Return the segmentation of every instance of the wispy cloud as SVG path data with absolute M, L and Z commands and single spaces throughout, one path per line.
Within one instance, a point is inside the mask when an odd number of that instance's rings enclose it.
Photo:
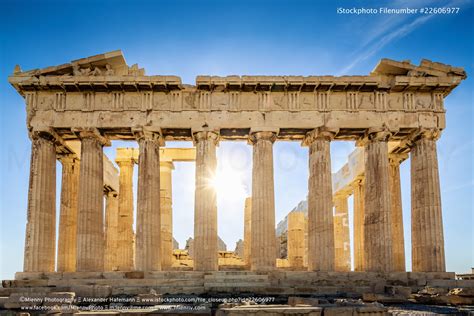
M 396 15 L 387 19 L 382 20 L 374 27 L 377 31 L 368 34 L 359 49 L 357 49 L 352 62 L 339 71 L 338 75 L 346 74 L 352 70 L 355 66 L 368 59 L 377 53 L 383 48 L 389 44 L 406 36 L 436 16 L 435 14 L 419 16 L 410 22 L 402 23 L 407 17 Z M 408 6 L 412 8 L 429 4 L 431 0 L 422 0 L 417 2 L 415 6 L 413 2 L 408 3 L 404 0 L 397 1 L 397 5 L 392 5 L 393 8 Z M 459 6 L 468 2 L 465 0 L 453 0 L 446 3 L 445 6 L 448 7 Z M 391 29 L 395 30 L 387 34 L 386 32 Z M 396 24 L 402 24 L 398 28 Z

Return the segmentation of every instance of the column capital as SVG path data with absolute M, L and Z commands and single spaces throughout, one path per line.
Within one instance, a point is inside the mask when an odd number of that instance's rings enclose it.
M 250 144 L 254 144 L 259 140 L 264 140 L 269 141 L 273 143 L 276 140 L 277 136 L 277 132 L 271 131 L 252 131 L 249 136 L 249 142 Z
M 137 148 L 117 148 L 116 154 L 116 158 L 115 160 L 119 167 L 128 166 L 133 166 L 133 164 L 138 162 L 137 159 L 138 153 L 136 149 Z
M 217 145 L 219 141 L 219 132 L 217 131 L 209 131 L 204 130 L 200 131 L 192 131 L 192 135 L 193 143 L 196 144 L 196 143 L 204 140 L 208 140 L 212 141 Z
M 132 128 L 132 132 L 134 135 L 137 141 L 145 140 L 159 142 L 157 143 L 161 146 L 165 146 L 165 142 L 161 129 L 155 130 L 151 130 L 145 127 L 139 126 Z
M 385 142 L 389 141 L 393 134 L 397 132 L 397 130 L 395 129 L 389 129 L 385 124 L 381 127 L 374 127 L 368 128 L 362 137 L 356 141 L 356 146 L 360 147 L 366 145 L 371 142 L 377 142 L 381 141 Z
M 339 131 L 339 129 L 322 126 L 314 129 L 308 132 L 305 136 L 302 142 L 302 146 L 307 146 L 311 145 L 314 141 L 319 140 L 332 141 L 336 135 Z
M 85 139 L 90 138 L 98 140 L 101 145 L 104 146 L 110 146 L 111 144 L 110 140 L 106 137 L 102 136 L 100 132 L 97 128 L 72 128 L 71 131 L 76 134 L 77 137 L 82 140 Z
M 165 171 L 165 170 L 170 172 L 175 169 L 173 161 L 161 161 L 160 159 L 160 171 Z
M 418 140 L 424 139 L 433 140 L 435 141 L 439 139 L 441 135 L 441 130 L 437 128 L 419 128 L 409 135 L 407 139 L 408 144 L 410 147 L 414 145 Z
M 364 184 L 365 182 L 365 176 L 358 176 L 351 184 L 352 189 L 354 189 Z
M 389 153 L 388 157 L 389 159 L 389 164 L 392 166 L 399 166 L 402 162 L 408 158 L 408 153 L 396 153 L 398 154 L 393 153 Z

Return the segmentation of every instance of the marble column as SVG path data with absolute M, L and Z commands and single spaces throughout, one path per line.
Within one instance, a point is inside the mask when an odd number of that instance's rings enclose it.
M 172 230 L 173 232 L 172 221 L 172 171 L 174 166 L 172 161 L 160 161 L 160 195 L 161 225 L 161 264 L 163 270 L 171 268 L 173 261 L 173 237 Z
M 390 188 L 388 158 L 388 140 L 390 136 L 389 132 L 385 130 L 369 130 L 365 146 L 365 177 L 366 181 L 365 188 L 364 231 L 364 240 L 366 267 L 366 271 L 379 272 L 388 272 L 393 271 L 392 236 L 391 229 L 391 209 Z
M 354 218 L 353 229 L 354 251 L 354 271 L 365 271 L 365 267 L 364 238 L 364 207 L 365 185 L 365 178 L 358 178 L 353 184 L 354 195 L 353 198 L 353 206 Z
M 137 269 L 144 271 L 161 270 L 161 220 L 160 197 L 160 169 L 159 156 L 160 136 L 158 133 L 144 132 L 139 139 L 139 158 L 137 216 L 137 237 L 136 257 Z
M 251 221 L 252 201 L 251 197 L 247 197 L 245 200 L 244 213 L 244 258 L 243 258 L 246 265 L 250 266 L 251 250 Z
M 194 271 L 214 271 L 218 270 L 218 248 L 217 225 L 217 209 L 216 192 L 211 180 L 215 175 L 217 163 L 216 154 L 216 148 L 218 141 L 218 133 L 207 131 L 193 133 L 196 149 L 196 166 L 195 189 L 195 205 L 194 228 L 194 244 L 193 249 Z
M 76 270 L 80 272 L 91 271 L 102 271 L 104 267 L 104 209 L 103 204 L 104 200 L 103 193 L 103 146 L 107 142 L 95 131 L 83 131 L 78 134 L 81 139 L 81 162 L 79 182 L 78 199 L 77 234 Z
M 335 196 L 334 199 L 335 214 L 334 217 L 334 227 L 335 249 L 335 271 L 350 271 L 351 269 L 350 242 L 348 208 L 347 196 Z
M 273 144 L 276 139 L 276 135 L 273 131 L 251 133 L 250 141 L 253 145 L 252 191 L 251 218 L 251 270 L 256 271 L 273 270 L 276 266 L 276 256 L 277 252 L 276 243 L 275 220 L 274 186 L 273 161 Z
M 61 200 L 60 205 L 59 234 L 58 237 L 58 246 L 57 269 L 58 272 L 72 272 L 76 270 L 76 244 L 77 240 L 76 236 L 77 228 L 77 199 L 79 180 L 79 172 L 80 164 L 79 160 L 72 155 L 59 157 L 62 164 Z
M 56 205 L 56 149 L 54 141 L 50 135 L 37 133 L 31 133 L 32 144 L 28 198 L 27 220 L 24 255 L 24 272 L 53 272 L 55 268 Z
M 302 268 L 304 263 L 305 245 L 305 217 L 303 212 L 293 212 L 288 213 L 287 248 L 287 254 L 290 267 Z
M 389 154 L 389 161 L 390 188 L 391 198 L 391 215 L 392 237 L 393 267 L 393 271 L 406 271 L 405 262 L 404 230 L 403 227 L 402 200 L 401 194 L 400 173 L 399 167 L 401 162 L 407 158 L 407 154 Z
M 133 227 L 134 206 L 133 193 L 133 177 L 134 161 L 133 157 L 123 157 L 115 159 L 120 169 L 119 176 L 119 207 L 118 230 L 117 260 L 118 264 L 118 269 L 121 271 L 130 271 L 134 268 L 133 245 L 134 234 Z
M 331 161 L 330 152 L 330 141 L 334 137 L 335 133 L 324 128 L 318 128 L 308 133 L 302 143 L 309 146 L 309 155 L 308 208 L 308 270 L 313 271 L 334 271 L 334 261 L 335 257 L 334 240 L 334 228 L 333 217 Z
M 416 272 L 441 272 L 445 271 L 445 259 L 443 227 L 441 203 L 439 175 L 438 166 L 436 142 L 439 136 L 439 131 L 433 130 L 424 130 L 419 134 L 418 138 L 414 140 L 410 153 L 411 159 L 411 191 L 412 233 L 412 270 Z
M 106 195 L 106 214 L 105 218 L 106 222 L 105 229 L 105 271 L 114 271 L 118 270 L 117 252 L 117 248 L 119 236 L 118 231 L 119 204 L 118 192 L 114 191 L 107 191 L 105 197 Z

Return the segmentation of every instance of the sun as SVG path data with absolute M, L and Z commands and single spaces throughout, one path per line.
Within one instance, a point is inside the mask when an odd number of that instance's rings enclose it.
M 243 198 L 246 194 L 246 190 L 244 182 L 242 173 L 237 171 L 230 167 L 224 167 L 218 169 L 215 175 L 211 181 L 212 185 L 216 191 L 218 199 L 229 200 L 233 200 Z

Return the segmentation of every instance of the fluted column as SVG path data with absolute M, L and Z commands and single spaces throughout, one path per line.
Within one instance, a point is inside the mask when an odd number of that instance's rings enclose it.
M 172 211 L 172 171 L 174 166 L 172 161 L 162 161 L 160 164 L 160 192 L 161 224 L 161 248 L 162 252 L 161 263 L 163 270 L 168 269 L 172 266 L 173 260 L 173 256 Z
M 194 270 L 199 271 L 213 271 L 218 270 L 218 248 L 217 225 L 217 209 L 216 192 L 211 180 L 215 175 L 217 162 L 216 155 L 216 147 L 218 140 L 218 134 L 214 132 L 204 131 L 193 134 L 196 148 L 196 167 L 195 190 L 195 204 L 193 260 L 194 258 Z
M 57 272 L 71 272 L 76 270 L 76 249 L 77 215 L 77 199 L 79 180 L 79 168 L 80 164 L 78 159 L 71 155 L 60 157 L 62 165 L 61 197 L 60 208 L 59 230 L 58 241 Z
M 366 265 L 366 271 L 383 272 L 388 272 L 393 270 L 392 238 L 391 227 L 391 207 L 388 156 L 388 140 L 390 133 L 385 130 L 369 130 L 367 141 L 365 148 L 365 175 L 366 179 L 365 194 L 364 227 L 364 241 Z
M 445 261 L 444 240 L 442 216 L 440 188 L 436 142 L 439 136 L 439 131 L 433 130 L 423 130 L 415 140 L 411 149 L 411 186 L 412 228 L 412 271 L 431 272 L 445 271 Z
M 245 264 L 249 266 L 251 262 L 250 260 L 251 258 L 251 226 L 252 200 L 250 196 L 245 199 L 244 214 L 244 260 Z
M 304 264 L 305 244 L 305 217 L 303 212 L 297 212 L 293 211 L 288 214 L 287 254 L 290 267 L 302 268 Z
M 308 208 L 308 270 L 313 271 L 334 271 L 334 259 L 335 255 L 334 242 L 334 230 L 332 200 L 332 178 L 331 169 L 330 142 L 336 133 L 325 128 L 318 128 L 308 133 L 305 138 L 303 144 L 309 146 L 309 155 Z
M 255 271 L 266 270 L 273 270 L 276 266 L 276 248 L 275 217 L 274 186 L 273 161 L 273 144 L 276 138 L 275 132 L 265 131 L 263 132 L 251 133 L 250 140 L 253 145 L 252 191 L 251 218 L 251 269 Z
M 133 270 L 134 266 L 133 248 L 134 244 L 133 218 L 134 212 L 133 189 L 133 170 L 135 161 L 132 156 L 128 157 L 117 157 L 116 161 L 120 169 L 119 176 L 119 206 L 118 229 L 118 236 L 117 255 L 118 269 L 122 271 L 128 271 Z
M 118 240 L 119 238 L 118 227 L 119 209 L 118 192 L 114 191 L 107 191 L 105 197 L 106 195 L 106 210 L 105 241 L 105 271 L 114 271 L 118 270 L 117 251 Z
M 77 244 L 76 267 L 76 271 L 102 271 L 104 268 L 104 236 L 103 183 L 103 145 L 108 142 L 94 130 L 88 130 L 78 133 L 81 140 L 81 162 L 79 182 L 78 201 L 77 232 Z
M 393 267 L 393 271 L 406 271 L 405 262 L 404 230 L 403 227 L 402 200 L 401 194 L 400 175 L 400 171 L 399 167 L 401 162 L 407 158 L 407 154 L 389 154 L 389 161 L 390 188 L 391 198 L 391 215 L 392 237 Z
M 55 267 L 56 206 L 55 208 L 56 188 L 56 150 L 54 141 L 49 134 L 31 133 L 32 145 L 30 167 L 30 172 L 27 219 L 24 255 L 24 272 L 53 272 Z
M 139 139 L 138 194 L 137 214 L 136 259 L 137 269 L 145 271 L 157 270 L 161 270 L 161 219 L 160 196 L 160 168 L 159 157 L 160 135 L 157 133 L 147 132 L 143 132 Z
M 356 180 L 353 184 L 354 195 L 353 200 L 354 223 L 353 224 L 354 251 L 354 271 L 365 271 L 365 267 L 364 238 L 364 208 L 365 186 L 365 178 L 361 178 Z
M 334 227 L 335 249 L 335 271 L 350 271 L 351 269 L 350 242 L 348 209 L 347 196 L 335 196 L 334 199 L 335 212 L 334 219 Z

